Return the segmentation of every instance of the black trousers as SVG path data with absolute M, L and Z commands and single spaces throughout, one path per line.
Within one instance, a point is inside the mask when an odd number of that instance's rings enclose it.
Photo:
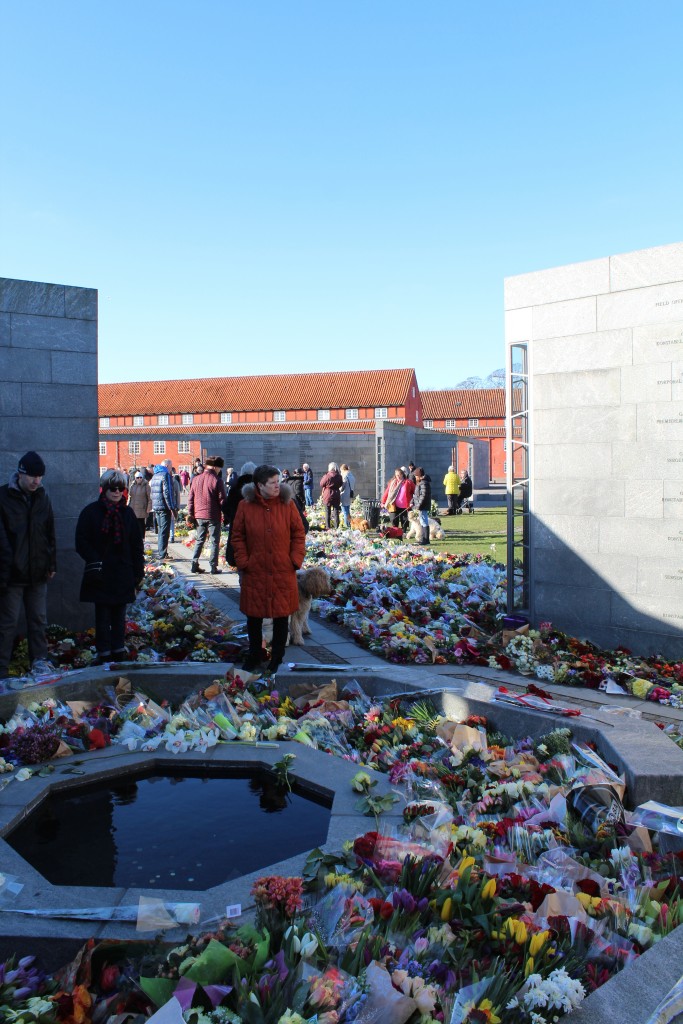
M 273 671 L 279 667 L 284 657 L 288 632 L 288 616 L 273 618 L 273 635 L 270 667 Z M 247 631 L 249 642 L 249 656 L 255 658 L 260 658 L 262 649 L 263 619 L 247 616 Z
M 108 654 L 124 650 L 126 603 L 113 605 L 97 603 L 95 609 L 96 647 L 98 654 Z

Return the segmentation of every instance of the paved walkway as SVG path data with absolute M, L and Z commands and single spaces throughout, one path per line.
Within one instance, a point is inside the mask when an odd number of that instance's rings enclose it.
M 288 647 L 285 662 L 328 665 L 345 665 L 380 674 L 402 684 L 409 681 L 419 687 L 433 687 L 435 683 L 452 688 L 459 681 L 482 682 L 495 687 L 504 686 L 515 693 L 525 693 L 527 680 L 518 674 L 478 666 L 394 664 L 360 647 L 339 627 L 325 623 L 311 614 L 309 622 L 312 633 L 304 647 Z M 587 715 L 591 709 L 611 708 L 614 714 L 628 714 L 659 722 L 683 722 L 683 710 L 651 703 L 626 695 L 609 695 L 599 691 L 556 685 L 547 688 L 559 702 L 582 709 Z M 204 598 L 218 608 L 232 621 L 245 623 L 245 617 L 239 609 L 239 583 L 236 571 L 224 569 L 221 575 L 209 575 L 207 558 L 202 558 L 202 566 L 208 570 L 204 575 L 191 573 L 191 550 L 179 542 L 169 545 L 173 569 L 190 578 Z

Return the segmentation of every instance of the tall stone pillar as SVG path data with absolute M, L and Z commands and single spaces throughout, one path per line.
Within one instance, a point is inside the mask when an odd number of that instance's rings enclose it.
M 0 278 L 0 480 L 6 483 L 26 450 L 36 450 L 47 464 L 44 483 L 55 509 L 58 550 L 58 573 L 48 588 L 48 620 L 81 629 L 91 623 L 92 607 L 77 601 L 83 563 L 74 550 L 75 523 L 82 507 L 97 496 L 98 464 L 97 327 L 97 291 L 93 289 Z
M 678 658 L 683 648 L 683 244 L 679 243 L 508 278 L 505 287 L 508 365 L 514 348 L 528 348 L 529 566 L 529 607 L 533 620 L 549 619 L 561 628 L 611 647 L 621 644 L 639 653 L 659 652 Z

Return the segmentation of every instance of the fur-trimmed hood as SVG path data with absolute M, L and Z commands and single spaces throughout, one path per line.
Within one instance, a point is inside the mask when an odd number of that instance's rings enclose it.
M 251 482 L 244 485 L 242 489 L 242 495 L 243 499 L 249 502 L 255 502 L 260 495 L 258 494 L 255 483 Z M 286 505 L 293 500 L 293 492 L 291 487 L 285 483 L 281 483 L 280 487 L 279 497 Z

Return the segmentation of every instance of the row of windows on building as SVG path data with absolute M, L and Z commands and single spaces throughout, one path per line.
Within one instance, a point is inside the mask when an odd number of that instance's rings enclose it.
M 170 418 L 168 414 L 160 414 L 155 417 L 147 417 L 150 424 L 153 418 L 158 426 L 170 426 Z M 277 410 L 272 412 L 273 422 L 284 422 L 286 418 L 286 410 Z M 316 412 L 318 420 L 331 420 L 331 409 L 320 409 Z M 233 412 L 221 412 L 220 417 L 220 424 L 231 424 L 233 420 Z M 379 407 L 374 409 L 374 418 L 383 419 L 388 417 L 388 408 Z M 132 418 L 132 426 L 137 427 L 145 426 L 145 416 L 135 414 Z M 345 418 L 349 420 L 359 419 L 359 408 L 345 410 Z M 188 413 L 181 415 L 181 422 L 185 425 L 190 425 L 194 423 L 194 414 Z M 99 421 L 100 429 L 108 429 L 111 425 L 111 417 L 100 417 Z
M 317 419 L 322 421 L 331 420 L 331 410 L 326 409 L 317 411 Z M 345 409 L 345 416 L 346 420 L 354 420 L 359 418 L 359 409 Z M 273 422 L 283 422 L 287 419 L 285 410 L 273 411 Z M 156 426 L 169 426 L 169 415 L 161 414 L 156 417 Z M 223 411 L 220 415 L 220 424 L 232 424 L 232 413 Z M 375 408 L 374 413 L 375 419 L 387 418 L 388 414 L 387 408 Z M 181 421 L 183 425 L 192 425 L 194 421 L 194 414 L 182 414 Z M 145 425 L 145 416 L 133 416 L 132 426 L 141 427 Z M 101 417 L 99 421 L 100 429 L 109 429 L 111 417 Z M 445 430 L 453 430 L 457 429 L 456 419 L 447 419 L 445 423 Z M 430 419 L 425 419 L 422 426 L 426 429 L 434 429 L 434 421 Z M 479 418 L 468 418 L 468 427 L 479 427 Z
M 167 455 L 175 443 L 178 454 L 189 454 L 191 451 L 191 442 L 188 440 L 182 440 L 172 443 L 162 440 L 153 440 L 153 451 L 154 455 Z M 137 440 L 132 440 L 127 442 L 129 455 L 139 455 L 141 451 L 141 442 Z M 108 442 L 104 441 L 99 441 L 99 455 L 106 455 Z M 424 421 L 424 425 L 426 429 L 433 429 L 433 421 Z M 454 429 L 454 421 L 446 421 L 446 429 Z M 469 426 L 478 426 L 478 420 L 472 419 L 469 422 Z M 504 441 L 502 449 L 506 450 L 506 444 Z
M 174 445 L 165 441 L 154 440 L 153 445 L 153 451 L 154 455 L 165 455 L 170 453 Z M 127 442 L 128 454 L 132 456 L 140 455 L 141 451 L 141 442 L 136 440 Z M 182 440 L 177 442 L 177 454 L 189 454 L 191 451 L 191 441 Z M 107 441 L 99 441 L 99 455 L 107 455 Z
M 457 430 L 457 423 L 455 419 L 446 419 L 444 429 L 447 430 Z M 424 429 L 434 429 L 434 419 L 423 419 L 423 425 Z M 479 426 L 479 418 L 469 418 L 467 426 L 471 428 Z

